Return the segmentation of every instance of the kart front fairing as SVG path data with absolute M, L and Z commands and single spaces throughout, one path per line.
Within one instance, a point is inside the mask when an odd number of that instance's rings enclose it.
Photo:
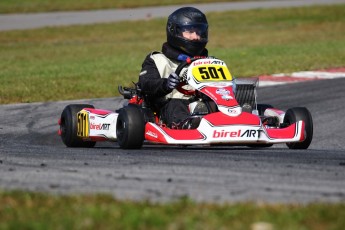
M 235 82 L 229 70 L 224 62 L 218 59 L 199 59 L 201 60 L 194 61 L 189 67 L 185 76 L 185 81 L 193 88 L 200 93 L 205 95 L 211 99 L 216 104 L 219 111 L 230 116 L 236 116 L 240 114 L 242 110 L 235 98 Z
M 192 61 L 186 72 L 183 73 L 184 81 L 199 93 L 205 95 L 215 103 L 217 107 L 217 111 L 200 116 L 200 123 L 196 129 L 175 129 L 169 128 L 160 122 L 147 121 L 145 125 L 144 139 L 149 142 L 162 144 L 183 145 L 188 145 L 199 144 L 203 145 L 218 144 L 227 144 L 231 145 L 242 144 L 268 144 L 294 142 L 302 141 L 305 139 L 304 126 L 304 121 L 298 121 L 286 127 L 271 127 L 264 124 L 255 107 L 248 111 L 243 111 L 242 107 L 236 99 L 235 82 L 229 70 L 224 62 L 218 59 L 208 58 Z M 84 114 L 90 125 L 84 128 L 89 130 L 88 134 L 80 137 L 86 139 L 98 141 L 101 140 L 112 140 L 116 141 L 117 118 L 119 114 L 109 111 L 90 109 L 86 108 L 78 114 Z M 276 114 L 280 119 L 284 116 L 284 112 L 276 109 L 271 109 L 270 112 Z M 256 96 L 254 105 L 256 108 Z
M 304 140 L 304 121 L 299 121 L 285 128 L 266 128 L 262 123 L 258 116 L 247 112 L 243 112 L 237 116 L 229 116 L 221 112 L 216 112 L 202 117 L 199 127 L 195 129 L 172 129 L 154 122 L 147 122 L 145 126 L 145 140 L 153 143 L 183 145 L 199 144 L 203 145 L 214 144 L 227 144 L 231 145 L 242 144 L 261 144 L 295 142 Z M 84 108 L 80 113 L 87 114 L 87 118 L 84 124 L 90 124 L 84 129 L 89 131 L 80 135 L 84 140 L 93 141 L 117 141 L 116 130 L 116 124 L 118 113 L 104 110 Z
M 198 144 L 228 144 L 232 145 L 241 144 L 261 144 L 295 142 L 304 140 L 304 122 L 302 121 L 297 122 L 285 128 L 266 129 L 262 124 L 262 123 L 258 116 L 245 112 L 235 117 L 227 115 L 221 112 L 217 112 L 212 114 L 206 115 L 202 118 L 199 127 L 196 129 L 190 129 L 182 130 L 172 129 L 152 123 L 147 123 L 145 129 L 145 139 L 151 142 L 167 144 L 179 144 L 183 145 Z

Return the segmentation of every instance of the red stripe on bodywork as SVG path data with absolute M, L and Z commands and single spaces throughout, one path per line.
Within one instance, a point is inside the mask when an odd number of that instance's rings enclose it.
M 298 123 L 295 123 L 285 128 L 273 129 L 267 129 L 266 131 L 269 138 L 274 139 L 289 139 L 294 138 L 297 132 L 297 129 L 296 124 Z
M 204 116 L 204 117 L 208 122 L 215 126 L 230 125 L 260 125 L 260 118 L 257 116 L 250 113 L 244 112 L 237 116 L 232 117 L 225 114 L 221 112 L 217 112 Z
M 221 105 L 229 107 L 234 107 L 238 105 L 238 103 L 235 98 L 235 96 L 233 92 L 232 86 L 227 86 L 222 88 L 216 87 L 206 87 L 202 89 L 201 88 L 201 92 L 208 96 L 219 105 Z M 221 90 L 228 92 L 224 94 L 220 93 L 219 92 L 219 91 L 223 91 Z M 230 97 L 231 99 L 227 98 Z
M 101 141 L 107 141 L 108 139 L 108 138 L 100 136 L 91 136 L 87 138 L 87 140 L 96 141 L 96 142 Z
M 188 130 L 189 129 L 184 130 L 172 129 L 165 127 L 161 127 L 153 126 L 152 123 L 147 123 L 145 127 L 145 139 L 149 141 L 156 142 L 164 143 L 168 143 L 165 136 L 163 135 L 166 135 L 173 139 L 178 140 L 197 140 L 204 139 L 204 137 L 198 130 L 194 129 Z
M 105 110 L 101 109 L 85 108 L 84 110 L 88 111 L 95 114 L 102 115 L 107 115 L 111 113 L 113 113 L 113 111 Z
M 171 129 L 163 127 L 162 130 L 168 135 L 174 139 L 179 140 L 195 140 L 204 139 L 204 137 L 198 130 L 194 129 L 187 129 L 183 130 Z
M 306 134 L 305 129 L 305 122 L 303 122 L 302 125 L 302 130 L 301 128 L 302 131 L 300 141 L 301 141 L 305 140 L 306 136 L 304 135 Z
M 145 128 L 145 138 L 146 140 L 154 142 L 167 143 L 167 142 L 164 136 L 161 132 L 162 131 L 158 130 L 154 125 L 153 127 L 152 123 L 151 123 L 147 122 Z

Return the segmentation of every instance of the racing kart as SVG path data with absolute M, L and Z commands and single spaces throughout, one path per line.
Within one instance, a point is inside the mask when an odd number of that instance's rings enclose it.
M 58 133 L 67 147 L 93 147 L 98 141 L 117 141 L 120 147 L 124 149 L 134 149 L 141 148 L 144 143 L 153 143 L 167 145 L 222 145 L 260 147 L 268 147 L 278 143 L 285 143 L 291 149 L 307 149 L 312 141 L 313 133 L 313 123 L 311 114 L 306 107 L 296 107 L 283 111 L 268 104 L 257 104 L 257 91 L 258 79 L 234 79 L 225 62 L 219 59 L 209 57 L 207 58 L 191 58 L 180 64 L 175 71 L 180 78 L 180 84 L 176 89 L 181 93 L 189 96 L 189 104 L 190 116 L 184 122 L 185 126 L 169 127 L 162 121 L 159 113 L 148 102 L 147 97 L 135 83 L 133 87 L 117 87 L 120 93 L 129 103 L 116 111 L 96 109 L 92 105 L 84 104 L 72 104 L 65 107 L 58 122 L 60 127 Z

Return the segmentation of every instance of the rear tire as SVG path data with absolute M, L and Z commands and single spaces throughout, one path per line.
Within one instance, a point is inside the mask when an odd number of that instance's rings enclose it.
M 121 109 L 118 116 L 117 120 L 116 131 L 117 139 L 119 146 L 123 149 L 138 149 L 142 147 L 144 139 L 145 124 L 144 117 L 142 111 L 138 107 L 134 106 L 128 106 Z
M 79 137 L 77 135 L 77 113 L 83 109 L 84 108 L 94 108 L 94 106 L 93 105 L 85 104 L 72 104 L 65 107 L 61 115 L 60 121 L 60 125 L 61 137 L 64 144 L 68 147 L 79 147 L 90 148 L 95 146 L 96 142 L 90 141 L 84 141 Z
M 291 149 L 307 149 L 311 143 L 313 136 L 313 122 L 312 117 L 308 109 L 304 107 L 295 107 L 297 108 L 292 108 L 287 110 L 284 118 L 284 123 L 289 125 L 302 120 L 303 121 L 305 122 L 305 130 L 304 130 L 306 138 L 301 142 L 296 142 L 286 143 L 287 146 Z

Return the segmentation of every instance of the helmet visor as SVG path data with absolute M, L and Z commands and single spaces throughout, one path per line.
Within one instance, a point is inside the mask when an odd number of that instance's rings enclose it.
M 206 24 L 191 24 L 189 25 L 177 25 L 176 28 L 176 35 L 180 37 L 184 38 L 183 33 L 195 33 L 200 37 L 200 41 L 206 41 L 207 43 L 208 37 L 208 25 Z

